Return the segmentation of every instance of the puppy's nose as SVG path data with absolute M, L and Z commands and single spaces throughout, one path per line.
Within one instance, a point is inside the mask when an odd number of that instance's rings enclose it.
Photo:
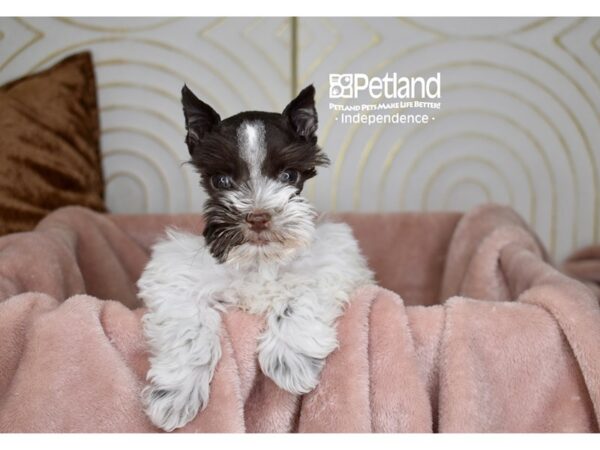
M 271 216 L 268 212 L 259 210 L 260 211 L 255 211 L 250 213 L 246 216 L 246 220 L 250 226 L 251 230 L 258 232 L 266 230 L 270 225 Z

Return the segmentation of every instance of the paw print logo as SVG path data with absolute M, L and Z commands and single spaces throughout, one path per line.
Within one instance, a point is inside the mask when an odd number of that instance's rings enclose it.
M 329 94 L 329 98 L 353 98 L 353 93 L 352 74 L 329 74 L 329 87 L 330 85 Z

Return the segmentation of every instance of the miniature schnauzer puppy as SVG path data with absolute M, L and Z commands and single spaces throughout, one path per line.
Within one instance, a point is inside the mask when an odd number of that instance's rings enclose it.
M 305 181 L 317 175 L 316 168 L 330 162 L 317 144 L 316 132 L 318 122 L 314 99 L 315 88 L 311 85 L 304 89 L 281 113 L 243 112 L 224 120 L 208 105 L 199 99 L 185 86 L 181 93 L 191 162 L 201 176 L 201 183 L 208 195 L 204 210 L 205 227 L 202 236 L 167 229 L 167 238 L 154 245 L 151 258 L 138 283 L 140 297 L 148 308 L 143 320 L 144 331 L 151 353 L 148 381 L 142 395 L 146 413 L 155 425 L 168 431 L 184 426 L 208 404 L 210 383 L 221 355 L 220 340 L 220 313 L 230 306 L 266 316 L 266 326 L 258 342 L 257 352 L 260 369 L 281 388 L 295 394 L 304 394 L 316 387 L 326 358 L 338 345 L 335 322 L 342 313 L 352 291 L 360 285 L 372 282 L 372 275 L 348 224 L 330 223 L 318 218 L 315 210 L 301 194 Z

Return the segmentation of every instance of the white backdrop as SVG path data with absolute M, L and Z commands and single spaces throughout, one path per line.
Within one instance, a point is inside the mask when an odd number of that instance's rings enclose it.
M 320 142 L 334 162 L 305 191 L 320 209 L 373 211 L 467 209 L 486 200 L 510 204 L 531 222 L 553 255 L 560 259 L 576 247 L 600 240 L 600 19 L 561 18 L 557 19 L 400 19 L 250 18 L 220 19 L 198 18 L 161 19 L 103 18 L 0 18 L 0 83 L 47 66 L 69 54 L 88 48 L 93 52 L 98 80 L 102 127 L 102 147 L 109 209 L 116 212 L 165 212 L 200 211 L 203 199 L 195 173 L 181 163 L 187 159 L 179 92 L 184 81 L 224 117 L 246 109 L 282 110 L 294 91 L 313 81 L 317 87 L 321 123 Z M 380 76 L 390 71 L 410 75 L 426 75 L 442 72 L 442 109 L 432 125 L 378 126 L 342 125 L 328 108 L 328 74 L 358 72 Z

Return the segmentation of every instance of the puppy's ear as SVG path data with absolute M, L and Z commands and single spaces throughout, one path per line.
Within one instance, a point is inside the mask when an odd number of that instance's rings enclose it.
M 294 99 L 287 105 L 282 114 L 296 134 L 310 140 L 316 139 L 315 133 L 318 127 L 318 117 L 314 101 L 315 89 L 312 84 L 302 90 L 295 99 Z
M 210 131 L 220 123 L 221 119 L 218 113 L 210 106 L 196 97 L 196 96 L 185 84 L 181 90 L 182 98 L 182 102 L 185 119 L 185 124 L 187 132 L 186 143 L 191 154 L 194 146 L 202 137 L 206 133 Z

